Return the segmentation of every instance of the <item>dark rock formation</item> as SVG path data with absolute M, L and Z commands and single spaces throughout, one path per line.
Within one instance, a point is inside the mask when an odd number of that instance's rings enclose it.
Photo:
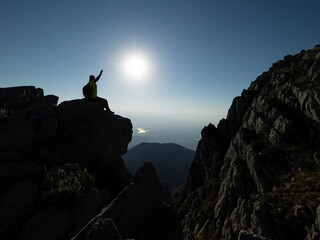
M 152 235 L 168 234 L 169 239 L 182 239 L 182 230 L 180 221 L 176 213 L 169 204 L 170 199 L 168 190 L 158 180 L 152 165 L 147 164 L 134 179 L 128 171 L 121 156 L 126 153 L 132 134 L 132 126 L 130 120 L 117 115 L 108 114 L 99 103 L 88 102 L 84 99 L 63 102 L 57 106 L 58 96 L 43 96 L 43 90 L 33 87 L 0 88 L 0 239 L 28 239 L 36 240 L 49 239 L 53 240 L 70 239 L 78 234 L 81 229 L 89 223 L 90 227 L 83 239 L 121 239 L 121 236 L 130 238 L 141 236 L 145 239 Z M 158 227 L 154 228 L 153 223 L 158 223 Z M 166 229 L 166 233 L 160 232 Z M 167 217 L 171 219 L 166 222 Z
M 17 229 L 19 229 L 32 213 L 35 210 L 36 200 L 38 192 L 37 185 L 34 183 L 27 181 L 21 181 L 11 187 L 9 191 L 0 199 L 0 233 L 1 239 L 10 239 L 10 236 L 15 236 Z
M 162 191 L 163 187 L 158 179 L 154 168 L 151 163 L 145 163 L 137 172 L 131 184 L 127 187 L 115 198 L 113 202 L 102 210 L 100 214 L 95 217 L 73 240 L 79 240 L 86 239 L 86 236 L 90 233 L 97 223 L 111 218 L 119 230 L 123 239 L 131 238 L 144 240 L 151 239 L 158 239 L 177 240 L 182 239 L 181 223 L 173 208 L 167 205 L 169 193 L 168 191 Z
M 98 219 L 98 220 L 94 222 L 90 229 L 87 233 L 85 239 L 86 240 L 106 240 L 104 239 L 113 240 L 121 240 L 121 237 L 119 232 L 112 220 L 113 219 Z
M 319 223 L 320 187 L 319 181 L 320 115 L 320 45 L 312 49 L 293 56 L 288 56 L 274 64 L 269 70 L 258 77 L 251 85 L 248 90 L 244 90 L 240 97 L 235 97 L 226 119 L 222 119 L 216 127 L 210 124 L 202 130 L 202 138 L 198 145 L 196 155 L 189 172 L 188 180 L 184 191 L 176 197 L 175 202 L 183 221 L 185 239 L 319 239 Z

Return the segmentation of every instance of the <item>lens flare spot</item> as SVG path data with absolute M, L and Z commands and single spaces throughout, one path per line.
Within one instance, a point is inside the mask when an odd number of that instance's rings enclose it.
M 146 130 L 142 128 L 137 128 L 138 132 L 138 134 L 143 134 L 149 132 L 149 130 Z

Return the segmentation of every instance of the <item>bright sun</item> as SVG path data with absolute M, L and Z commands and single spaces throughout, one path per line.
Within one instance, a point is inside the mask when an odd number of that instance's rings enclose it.
M 125 74 L 128 78 L 135 80 L 140 80 L 145 79 L 148 75 L 150 71 L 150 63 L 147 58 L 141 54 L 135 53 L 131 54 L 129 54 L 124 58 L 122 67 Z

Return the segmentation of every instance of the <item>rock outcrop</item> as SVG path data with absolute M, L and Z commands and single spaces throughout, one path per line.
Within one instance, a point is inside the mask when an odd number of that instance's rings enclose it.
M 272 65 L 268 72 L 264 72 L 251 85 L 248 90 L 244 90 L 240 97 L 235 98 L 230 108 L 226 119 L 222 119 L 216 127 L 210 124 L 202 130 L 202 138 L 198 145 L 196 155 L 190 169 L 187 183 L 184 191 L 175 197 L 175 203 L 183 220 L 184 233 L 185 239 L 319 239 L 319 231 L 320 187 L 319 181 L 320 123 L 320 45 L 310 50 L 302 51 L 294 56 L 290 55 Z
M 44 96 L 42 88 L 26 87 L 0 88 L 0 95 L 0 239 L 40 240 L 44 239 L 59 240 L 72 238 L 85 233 L 84 239 L 124 239 L 128 238 L 145 239 L 175 239 L 182 239 L 182 229 L 180 219 L 170 204 L 170 194 L 164 183 L 160 183 L 152 165 L 146 163 L 133 178 L 129 173 L 121 156 L 126 153 L 128 144 L 132 136 L 132 125 L 130 120 L 117 115 L 107 113 L 99 103 L 88 102 L 84 99 L 61 102 L 57 107 L 58 97 L 52 95 Z
M 182 239 L 182 229 L 180 220 L 171 206 L 167 204 L 170 200 L 170 195 L 167 188 L 159 182 L 154 168 L 151 163 L 145 163 L 137 172 L 132 183 L 121 192 L 113 201 L 113 202 L 103 209 L 100 214 L 95 217 L 73 240 L 82 240 L 86 239 L 94 240 L 95 238 L 90 238 L 90 233 L 98 223 L 112 219 L 115 224 L 118 228 L 121 234 L 124 239 L 131 238 L 144 240 L 153 239 L 158 239 L 177 240 Z

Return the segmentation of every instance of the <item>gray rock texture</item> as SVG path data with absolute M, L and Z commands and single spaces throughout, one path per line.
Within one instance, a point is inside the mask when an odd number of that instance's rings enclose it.
M 183 221 L 184 235 L 185 239 L 292 239 L 318 239 L 319 233 L 318 208 L 320 204 L 319 167 L 320 128 L 320 73 L 319 69 L 320 57 L 320 45 L 312 49 L 292 56 L 288 56 L 274 64 L 269 70 L 258 77 L 247 90 L 242 91 L 241 96 L 235 98 L 228 112 L 226 119 L 222 119 L 216 127 L 210 124 L 202 130 L 202 138 L 198 145 L 196 155 L 189 171 L 188 181 L 184 190 L 174 200 Z

